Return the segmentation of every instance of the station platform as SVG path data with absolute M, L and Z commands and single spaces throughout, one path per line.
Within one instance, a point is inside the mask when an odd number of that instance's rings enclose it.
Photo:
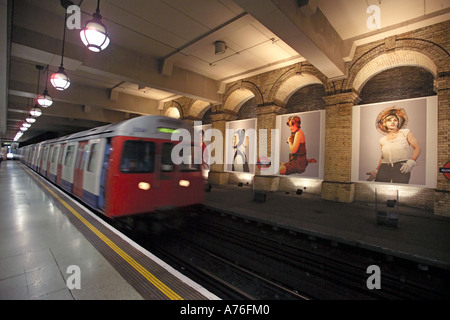
M 320 238 L 368 249 L 391 256 L 407 259 L 418 263 L 450 270 L 450 218 L 437 216 L 431 212 L 409 207 L 400 207 L 397 228 L 378 224 L 376 215 L 374 203 L 340 203 L 324 200 L 319 195 L 304 193 L 300 194 L 281 192 L 265 192 L 265 201 L 254 201 L 255 192 L 249 184 L 244 186 L 230 185 L 213 185 L 211 191 L 207 193 L 205 205 L 213 209 L 252 220 Z
M 215 300 L 219 298 L 181 274 L 116 230 L 47 181 L 19 162 L 9 160 L 2 163 L 0 170 L 0 300 Z
M 48 182 L 17 161 L 4 161 L 0 169 L 0 300 L 158 300 L 217 300 L 216 296 L 184 276 L 120 233 Z M 317 237 L 360 247 L 414 261 L 427 265 L 450 269 L 450 218 L 435 216 L 429 211 L 400 206 L 398 228 L 377 225 L 373 203 L 339 203 L 323 200 L 317 195 L 304 193 L 300 195 L 281 192 L 266 193 L 264 202 L 253 201 L 255 193 L 251 186 L 213 185 L 211 191 L 206 193 L 205 205 L 215 210 Z M 72 287 L 77 282 L 74 266 L 79 268 L 80 289 Z

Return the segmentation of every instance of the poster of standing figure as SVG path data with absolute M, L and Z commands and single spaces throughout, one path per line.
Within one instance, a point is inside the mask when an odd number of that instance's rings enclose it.
M 312 111 L 307 112 L 283 115 L 277 117 L 277 127 L 280 131 L 280 141 L 279 166 L 278 175 L 287 175 L 316 178 L 323 178 L 323 166 L 321 162 L 323 157 L 321 154 L 323 152 L 322 143 L 324 137 L 321 131 L 323 119 L 323 111 Z
M 255 162 L 256 138 L 256 119 L 249 119 L 245 120 L 242 120 L 227 122 L 226 127 L 227 132 L 225 144 L 226 144 L 226 164 L 225 169 L 228 171 L 254 173 Z
M 201 148 L 201 168 L 204 175 L 207 179 L 210 169 L 210 162 L 209 153 L 207 149 L 208 145 L 212 142 L 210 141 L 205 141 L 204 137 L 206 131 L 211 129 L 211 124 L 206 124 L 204 125 L 198 125 L 194 127 L 194 133 L 195 131 L 197 141 L 199 141 Z
M 431 123 L 436 116 L 433 104 L 434 97 L 412 99 L 358 106 L 354 110 L 353 142 L 354 148 L 354 161 L 358 155 L 357 165 L 358 171 L 351 175 L 357 175 L 357 180 L 400 184 L 427 185 L 427 181 L 432 181 L 429 164 L 434 157 L 432 150 L 435 142 L 430 142 L 434 135 Z
M 249 165 L 247 157 L 247 151 L 249 143 L 248 136 L 245 135 L 245 129 L 237 129 L 233 135 L 232 144 L 233 152 L 232 167 L 232 171 L 249 172 Z

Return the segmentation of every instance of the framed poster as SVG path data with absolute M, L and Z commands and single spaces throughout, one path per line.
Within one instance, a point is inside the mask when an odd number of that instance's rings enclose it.
M 202 164 L 201 162 L 202 171 L 204 176 L 207 177 L 210 170 L 210 160 L 209 153 L 207 149 L 208 145 L 212 142 L 211 141 L 207 141 L 204 139 L 204 135 L 207 130 L 211 129 L 211 124 L 206 124 L 204 125 L 195 125 L 194 128 L 194 133 L 196 136 L 197 141 L 199 141 L 201 145 L 201 150 L 202 154 L 201 158 Z
M 256 119 L 247 119 L 245 120 L 240 120 L 228 122 L 226 124 L 225 151 L 225 171 L 255 173 L 256 153 Z
M 436 188 L 437 134 L 437 96 L 402 100 L 357 106 L 353 107 L 352 166 L 352 181 L 369 182 L 378 182 L 400 184 L 418 185 Z
M 274 174 L 282 176 L 305 177 L 323 179 L 324 157 L 324 142 L 325 136 L 324 132 L 325 126 L 325 110 L 314 111 L 288 114 L 277 116 L 277 123 L 276 127 L 279 132 L 279 147 L 275 159 Z

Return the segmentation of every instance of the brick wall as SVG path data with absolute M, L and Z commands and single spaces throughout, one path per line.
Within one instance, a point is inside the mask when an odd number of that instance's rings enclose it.
M 219 113 L 231 114 L 240 119 L 257 117 L 259 121 L 258 128 L 269 128 L 274 125 L 275 114 L 269 115 L 260 112 L 261 108 L 269 106 L 281 107 L 278 112 L 288 113 L 315 110 L 326 110 L 324 183 L 319 187 L 316 183 L 310 191 L 321 193 L 323 198 L 339 201 L 372 201 L 373 193 L 373 184 L 351 183 L 352 123 L 352 109 L 355 104 L 364 104 L 433 95 L 438 94 L 438 160 L 436 171 L 450 160 L 449 150 L 450 118 L 449 104 L 450 70 L 450 21 L 448 21 L 380 40 L 357 47 L 351 61 L 346 63 L 347 75 L 345 79 L 330 81 L 307 61 L 268 72 L 227 84 L 223 96 L 222 105 L 205 113 L 206 121 L 212 120 L 213 126 L 224 127 L 224 122 L 213 123 Z M 403 204 L 433 210 L 435 214 L 450 215 L 450 182 L 442 174 L 438 174 L 437 189 L 433 189 L 409 186 L 402 187 L 401 194 Z M 277 180 L 278 187 L 287 190 L 295 188 L 301 179 L 282 177 Z M 233 93 L 237 90 L 244 90 L 254 96 L 237 108 Z M 272 189 L 275 180 L 268 182 Z M 299 75 L 305 79 L 306 83 L 301 82 Z M 220 167 L 216 167 L 215 171 L 220 171 Z M 258 176 L 259 181 L 265 177 Z

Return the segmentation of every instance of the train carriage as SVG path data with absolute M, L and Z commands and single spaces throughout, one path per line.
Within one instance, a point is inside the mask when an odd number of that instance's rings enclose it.
M 193 137 L 193 127 L 185 121 L 159 116 L 143 116 L 118 123 L 96 128 L 53 140 L 21 148 L 20 159 L 27 165 L 85 203 L 109 217 L 115 218 L 150 213 L 163 209 L 183 207 L 202 203 L 204 198 L 204 179 L 199 164 L 193 164 L 193 152 L 200 152 L 200 145 L 193 145 L 190 139 L 179 141 L 172 141 L 172 133 L 183 129 Z M 185 158 L 186 163 L 176 164 L 172 161 L 172 151 L 177 143 L 187 144 L 180 150 L 191 150 L 192 159 Z

